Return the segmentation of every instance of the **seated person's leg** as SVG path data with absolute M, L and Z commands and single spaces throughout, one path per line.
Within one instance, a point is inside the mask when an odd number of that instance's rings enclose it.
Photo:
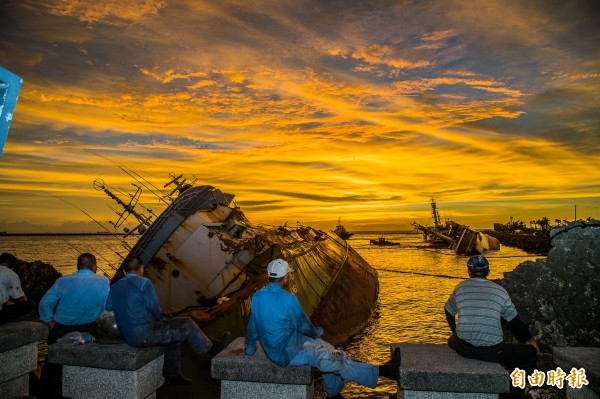
M 197 354 L 202 355 L 208 352 L 212 346 L 211 342 L 194 322 L 191 318 L 186 317 L 163 320 L 156 322 L 152 331 L 145 341 L 146 346 L 158 345 L 159 346 L 165 346 L 177 342 L 187 342 L 190 346 Z
M 502 358 L 501 362 L 512 371 L 517 367 L 525 371 L 527 375 L 531 375 L 536 367 L 537 359 L 537 350 L 531 345 L 515 343 L 503 343 Z
M 331 379 L 333 384 L 341 377 L 342 380 L 350 380 L 372 388 L 377 387 L 378 367 L 371 364 L 358 362 L 348 358 L 343 351 L 335 349 L 331 344 L 319 339 L 306 341 L 299 356 L 308 364 L 313 367 L 317 367 L 323 374 L 324 381 L 327 385 L 326 374 L 328 373 L 332 375 Z M 332 396 L 340 392 L 333 392 Z M 296 357 L 292 362 L 296 362 Z

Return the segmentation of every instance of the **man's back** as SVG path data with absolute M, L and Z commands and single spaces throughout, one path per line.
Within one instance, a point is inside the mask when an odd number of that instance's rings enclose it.
M 517 312 L 505 289 L 484 277 L 474 277 L 462 282 L 457 285 L 445 306 L 446 310 L 454 315 L 458 313 L 459 317 L 456 332 L 460 338 L 476 346 L 491 346 L 502 342 L 503 338 L 501 323 L 501 319 L 509 321 L 516 316 Z
M 252 311 L 248 339 L 247 345 L 255 345 L 254 341 L 258 338 L 268 358 L 275 363 L 284 366 L 288 364 L 291 359 L 301 348 L 307 337 L 314 338 L 322 334 L 322 329 L 315 328 L 306 315 L 295 296 L 285 290 L 275 283 L 269 283 L 269 285 L 258 291 L 253 295 L 251 306 Z
M 103 276 L 97 275 L 92 271 L 87 269 L 82 269 L 75 273 L 67 276 L 60 277 L 44 296 L 40 302 L 39 307 L 40 319 L 48 323 L 52 320 L 65 325 L 76 325 L 90 323 L 94 322 L 104 309 L 109 290 L 109 283 L 107 278 Z
M 146 336 L 151 331 L 154 320 L 158 320 L 162 317 L 158 299 L 154 289 L 149 279 L 133 274 L 127 274 L 111 287 L 109 298 L 107 302 L 107 309 L 114 311 L 116 321 L 120 331 L 127 342 L 131 345 L 136 346 L 141 344 Z

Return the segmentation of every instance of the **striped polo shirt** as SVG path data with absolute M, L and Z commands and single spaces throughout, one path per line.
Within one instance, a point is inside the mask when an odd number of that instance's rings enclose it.
M 503 342 L 503 336 L 501 324 L 501 318 L 509 322 L 517 316 L 517 312 L 506 290 L 497 284 L 482 277 L 473 277 L 458 284 L 445 305 L 445 309 L 452 315 L 458 314 L 458 318 L 456 332 L 458 337 L 475 346 L 491 346 Z

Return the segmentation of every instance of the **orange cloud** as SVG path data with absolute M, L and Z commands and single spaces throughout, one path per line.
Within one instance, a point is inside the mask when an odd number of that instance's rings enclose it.
M 160 9 L 166 6 L 167 2 L 162 0 L 130 0 L 125 2 L 114 0 L 110 0 L 93 3 L 83 0 L 53 0 L 48 7 L 50 13 L 62 16 L 73 16 L 77 18 L 82 22 L 91 23 L 102 21 L 109 24 L 111 18 L 117 18 L 130 21 L 134 21 L 142 19 L 152 15 L 156 15 Z

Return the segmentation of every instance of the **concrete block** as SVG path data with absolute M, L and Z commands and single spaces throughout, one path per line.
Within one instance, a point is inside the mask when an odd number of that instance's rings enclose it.
M 589 384 L 580 389 L 567 387 L 567 395 L 572 389 L 571 397 L 577 397 L 578 391 L 583 391 L 587 388 L 598 395 L 600 394 L 600 347 L 553 347 L 553 356 L 554 364 L 562 369 L 568 375 L 572 368 L 579 369 L 583 368 L 586 374 L 586 378 Z M 564 385 L 567 385 L 566 380 Z
M 494 394 L 510 392 L 510 377 L 508 372 L 498 363 L 463 358 L 445 344 L 421 344 L 401 343 L 391 345 L 392 349 L 399 346 L 402 356 L 399 385 L 406 391 L 424 391 L 446 393 L 489 393 Z
M 47 326 L 38 322 L 24 321 L 7 323 L 0 326 L 0 352 L 4 352 L 8 350 L 12 349 L 41 340 L 47 339 L 49 330 Z
M 252 357 L 246 356 L 244 349 L 244 337 L 239 337 L 230 343 L 230 345 L 211 360 L 211 376 L 216 379 L 241 381 L 262 382 L 280 384 L 311 385 L 313 382 L 313 372 L 309 366 L 290 366 L 283 368 L 278 366 L 269 360 L 260 346 L 257 351 Z
M 470 393 L 448 392 L 415 391 L 399 391 L 397 395 L 398 399 L 498 399 L 500 394 L 484 393 Z
M 37 357 L 38 351 L 37 342 L 33 342 L 28 344 L 0 353 L 0 379 L 0 383 L 8 381 L 23 375 L 26 375 L 37 368 Z
M 235 381 L 221 380 L 221 399 L 233 399 L 237 398 L 252 399 L 277 398 L 296 399 L 305 399 L 314 397 L 314 384 L 308 385 L 277 384 L 273 383 L 266 383 L 242 381 Z
M 164 348 L 157 346 L 145 348 L 135 348 L 130 346 L 125 343 L 119 344 L 101 344 L 93 342 L 81 345 L 75 345 L 68 343 L 56 343 L 49 346 L 49 361 L 53 363 L 74 366 L 79 366 L 118 370 L 136 370 L 164 353 Z
M 25 396 L 29 394 L 29 373 L 37 368 L 38 354 L 38 350 L 37 341 L 46 339 L 48 335 L 48 327 L 41 323 L 26 321 L 20 322 L 12 322 L 0 325 L 0 399 L 13 398 L 20 396 Z
M 290 366 L 282 368 L 271 362 L 266 356 L 260 345 L 256 353 L 251 357 L 246 355 L 244 349 L 244 337 L 238 337 L 232 343 L 211 360 L 211 378 L 221 379 L 221 399 L 227 399 L 242 398 L 257 399 L 277 397 L 308 399 L 314 397 L 314 370 L 308 366 Z
M 22 396 L 27 396 L 29 393 L 29 374 L 25 374 L 10 380 L 0 383 L 0 399 L 11 399 Z
M 579 388 L 573 388 L 567 385 L 566 390 L 566 399 L 600 399 L 600 395 L 592 390 L 586 386 Z
M 162 371 L 164 359 L 164 349 L 160 347 L 134 348 L 124 343 L 120 344 L 107 344 L 89 343 L 81 345 L 75 345 L 68 343 L 57 343 L 49 346 L 49 362 L 63 365 L 63 395 L 75 399 L 96 399 L 109 398 L 113 399 L 146 398 L 155 396 L 155 392 L 164 382 Z
M 163 384 L 162 371 L 164 355 L 160 355 L 136 370 L 116 370 L 79 366 L 63 365 L 63 396 L 75 399 L 133 399 L 154 398 L 156 390 Z

